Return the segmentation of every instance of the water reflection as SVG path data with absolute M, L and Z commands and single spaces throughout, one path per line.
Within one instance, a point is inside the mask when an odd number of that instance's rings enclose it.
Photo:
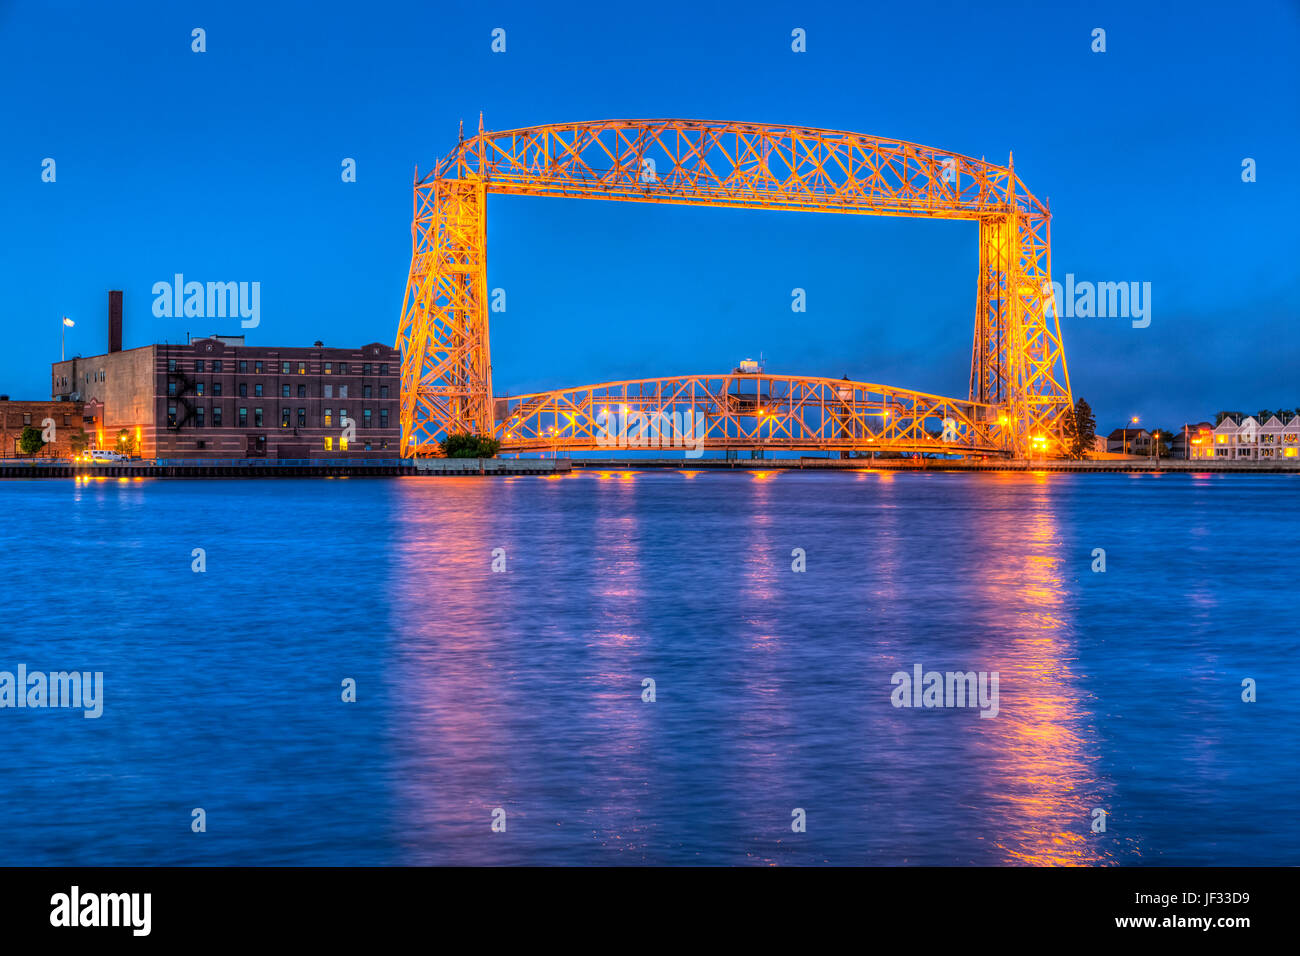
M 1090 725 L 1089 702 L 1074 670 L 1077 660 L 1076 635 L 1066 613 L 1065 557 L 1056 515 L 1052 475 L 1034 473 L 1032 491 L 1010 482 L 1010 494 L 1000 500 L 1002 506 L 984 510 L 975 530 L 988 556 L 975 570 L 985 628 L 996 636 L 997 646 L 987 647 L 987 669 L 999 671 L 1002 697 L 999 716 L 982 722 L 978 756 L 989 771 L 990 804 L 1006 808 L 992 825 L 992 842 L 1004 862 L 1040 865 L 1098 864 L 1113 858 L 1105 835 L 1091 833 L 1093 808 L 1111 809 L 1109 785 L 1098 776 L 1099 743 Z
M 1096 515 L 1095 506 L 1069 498 L 1079 479 L 1055 474 L 952 476 L 864 471 L 834 477 L 783 471 L 776 482 L 749 472 L 608 470 L 553 482 L 452 479 L 403 485 L 395 551 L 395 675 L 410 705 L 394 715 L 395 789 L 407 862 L 748 862 L 1098 864 L 1143 860 L 1144 845 L 1132 835 L 1091 833 L 1092 810 L 1122 804 L 1104 760 L 1112 743 L 1100 735 L 1096 679 L 1082 668 L 1079 514 Z M 984 720 L 972 709 L 899 710 L 891 706 L 889 674 L 920 664 L 925 670 L 998 672 L 999 714 Z M 1221 776 L 1221 751 L 1208 739 L 1190 742 L 1185 764 Z M 1209 619 L 1215 608 L 1212 592 L 1190 583 L 1191 613 Z M 804 807 L 819 829 L 796 835 L 790 830 L 791 810 Z M 491 810 L 506 809 L 511 837 L 490 832 Z M 1215 525 L 1192 521 L 1189 536 L 1216 540 Z M 496 548 L 504 549 L 508 571 L 490 570 Z M 655 680 L 656 702 L 642 701 L 644 679 Z M 805 571 L 794 569 L 795 549 L 804 551 Z
M 22 528 L 63 527 L 100 572 L 81 579 L 85 598 L 10 617 L 9 663 L 85 665 L 113 679 L 102 721 L 27 718 L 2 740 L 11 758 L 0 770 L 0 820 L 9 822 L 1 862 L 32 865 L 501 863 L 1056 864 L 1288 865 L 1300 856 L 1300 696 L 1276 692 L 1300 682 L 1300 648 L 1286 618 L 1298 548 L 1277 505 L 1295 494 L 1294 476 L 970 475 L 782 472 L 777 482 L 710 468 L 688 481 L 674 469 L 621 477 L 613 470 L 552 481 L 524 478 L 0 483 L 10 517 L 0 550 L 14 579 L 59 580 L 68 550 Z M 891 673 L 923 669 L 999 672 L 999 716 L 986 720 L 973 708 L 895 709 Z M 222 809 L 221 839 L 178 844 L 168 805 L 192 790 Z M 289 628 L 190 627 L 186 621 L 227 621 L 234 606 L 293 623 Z M 84 764 L 87 747 L 111 758 L 72 789 L 66 768 Z M 358 703 L 328 706 L 344 676 L 357 678 Z M 197 542 L 208 550 L 207 573 L 195 576 L 185 558 Z M 84 627 L 85 607 L 114 609 L 106 628 Z M 1240 701 L 1244 675 L 1261 678 L 1259 703 Z M 1088 570 L 1094 547 L 1110 549 L 1108 574 Z M 1107 834 L 1091 833 L 1092 809 L 1112 810 Z M 186 604 L 129 599 L 162 588 Z M 807 833 L 791 831 L 794 809 L 807 811 Z M 655 680 L 656 701 L 642 702 L 643 679 Z M 506 832 L 492 832 L 495 809 L 505 811 Z

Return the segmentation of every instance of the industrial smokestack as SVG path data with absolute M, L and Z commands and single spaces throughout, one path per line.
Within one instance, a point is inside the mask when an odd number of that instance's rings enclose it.
M 110 305 L 108 353 L 122 351 L 122 290 L 110 290 Z

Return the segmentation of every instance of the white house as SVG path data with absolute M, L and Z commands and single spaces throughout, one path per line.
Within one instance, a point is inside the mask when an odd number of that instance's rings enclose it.
M 1192 458 L 1214 458 L 1218 460 L 1274 460 L 1280 458 L 1300 458 L 1300 414 L 1283 423 L 1274 415 L 1261 425 L 1253 416 L 1245 416 L 1239 423 L 1226 416 L 1208 436 L 1209 442 L 1202 441 L 1192 445 Z

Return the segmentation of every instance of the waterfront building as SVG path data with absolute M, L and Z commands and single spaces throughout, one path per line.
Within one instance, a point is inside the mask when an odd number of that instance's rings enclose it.
M 1107 451 L 1112 454 L 1149 455 L 1151 451 L 1151 434 L 1147 430 L 1139 428 L 1122 428 L 1113 430 L 1107 437 Z
M 1171 443 L 1170 457 L 1180 459 L 1213 458 L 1213 426 L 1209 421 L 1192 424 L 1188 423 L 1176 433 Z
M 1226 415 L 1210 432 L 1211 442 L 1193 447 L 1192 458 L 1214 458 L 1218 460 L 1258 460 L 1295 459 L 1300 457 L 1300 415 L 1292 415 L 1286 422 L 1272 414 L 1262 423 L 1253 416 L 1240 416 Z
M 12 401 L 6 396 L 0 396 L 0 457 L 14 458 L 19 457 L 47 458 L 68 457 L 72 454 L 73 436 L 84 429 L 82 403 L 54 400 Z M 18 443 L 24 429 L 29 426 L 51 433 L 52 439 L 35 454 L 29 456 L 22 454 Z
M 198 335 L 181 344 L 157 344 L 121 349 L 120 294 L 110 308 L 109 349 L 103 354 L 52 363 L 52 394 L 56 400 L 84 403 L 93 413 L 93 447 L 114 448 L 123 433 L 134 444 L 134 453 L 145 458 L 253 458 L 298 459 L 393 458 L 400 456 L 400 352 L 380 342 L 353 348 L 327 348 L 319 341 L 308 347 L 248 346 L 243 335 Z
M 1283 458 L 1296 458 L 1300 453 L 1300 415 L 1293 416 L 1287 423 L 1282 421 L 1274 414 L 1259 425 L 1257 432 L 1256 455 L 1257 460 L 1267 460 Z

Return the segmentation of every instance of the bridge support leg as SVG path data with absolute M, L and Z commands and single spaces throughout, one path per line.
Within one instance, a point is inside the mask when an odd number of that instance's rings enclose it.
M 1062 455 L 1065 451 L 1065 413 L 1071 408 L 1072 400 L 1051 287 L 1049 218 L 1046 214 L 1020 213 L 980 221 L 980 262 L 970 388 L 970 400 L 1003 406 L 999 422 L 1008 450 L 1020 458 Z
M 483 183 L 463 180 L 437 180 L 416 186 L 413 226 L 413 251 L 397 344 L 402 353 L 402 450 L 404 456 L 438 454 L 438 439 L 459 431 L 491 436 L 494 425 L 486 283 L 486 191 Z

